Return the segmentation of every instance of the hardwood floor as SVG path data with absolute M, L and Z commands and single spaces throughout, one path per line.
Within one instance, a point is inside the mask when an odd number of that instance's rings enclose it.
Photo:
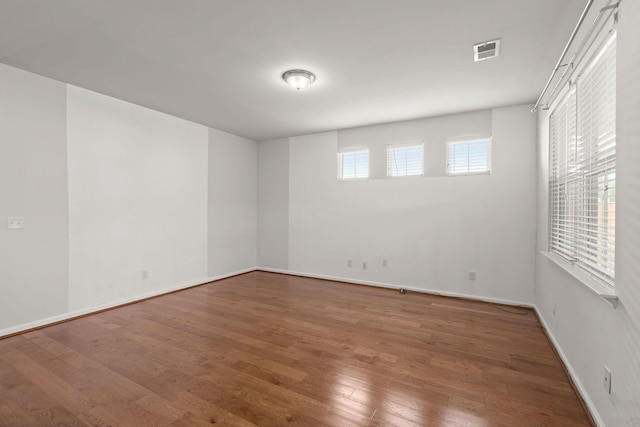
M 522 316 L 504 311 L 521 311 L 486 303 L 375 288 L 261 272 L 254 272 L 0 340 L 0 426 L 88 425 L 143 426 L 235 425 L 240 426 L 587 426 L 591 425 L 555 354 L 544 335 L 532 310 Z

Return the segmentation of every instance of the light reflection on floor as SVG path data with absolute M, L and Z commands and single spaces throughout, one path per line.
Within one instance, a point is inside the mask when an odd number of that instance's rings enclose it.
M 341 366 L 334 372 L 328 374 L 327 378 L 332 383 L 333 387 L 330 398 L 331 402 L 330 406 L 339 412 L 343 411 L 356 416 L 363 422 L 372 422 L 372 425 L 431 426 L 437 427 L 456 426 L 488 427 L 489 423 L 472 412 L 449 406 L 443 406 L 440 401 L 429 406 L 429 391 L 422 389 L 423 393 L 416 395 L 414 387 L 398 383 L 390 379 L 372 378 L 362 371 L 348 366 Z M 439 394 L 434 400 L 443 400 Z

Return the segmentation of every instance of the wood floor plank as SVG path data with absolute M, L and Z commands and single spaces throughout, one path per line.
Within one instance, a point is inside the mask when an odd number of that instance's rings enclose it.
M 587 426 L 592 425 L 532 310 L 497 306 L 487 303 L 415 293 L 400 294 L 396 291 L 264 272 L 253 272 L 0 340 L 0 425 L 33 426 L 65 425 L 130 426 L 386 426 Z
M 22 426 L 26 427 L 31 426 L 39 426 L 44 424 L 38 417 L 31 414 L 24 408 L 22 402 L 14 398 L 0 388 L 0 421 L 2 425 L 11 426 Z

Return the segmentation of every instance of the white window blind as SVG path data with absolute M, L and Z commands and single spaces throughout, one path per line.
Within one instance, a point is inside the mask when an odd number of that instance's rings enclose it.
M 413 143 L 387 145 L 387 176 L 393 177 L 416 176 L 424 174 L 424 144 L 421 142 L 411 142 Z
M 461 140 L 455 140 L 447 141 L 447 175 L 451 176 L 456 175 L 491 174 L 491 138 L 483 137 L 485 138 L 477 138 Z
M 550 117 L 550 176 L 549 183 L 550 205 L 550 250 L 582 268 L 589 273 L 612 285 L 615 275 L 615 191 L 616 169 L 616 40 L 614 33 L 590 64 L 578 78 L 572 89 L 555 107 Z
M 338 153 L 338 180 L 365 179 L 369 177 L 369 154 L 368 149 L 353 149 L 347 150 Z
M 575 216 L 573 208 L 577 201 L 575 165 L 576 141 L 576 106 L 575 92 L 573 89 L 556 107 L 550 117 L 550 175 L 549 184 L 551 224 L 550 237 L 550 250 L 569 260 L 575 260 L 576 235 L 574 228 Z

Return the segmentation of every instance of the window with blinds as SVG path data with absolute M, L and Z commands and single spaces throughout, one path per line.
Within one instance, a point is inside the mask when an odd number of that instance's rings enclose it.
M 411 143 L 387 145 L 387 176 L 392 177 L 419 176 L 424 174 L 424 144 L 421 142 L 413 142 Z
M 615 266 L 615 198 L 616 176 L 616 39 L 614 33 L 588 66 L 577 79 L 572 88 L 556 106 L 550 116 L 550 173 L 549 184 L 550 206 L 550 251 L 557 254 L 607 283 L 613 285 Z
M 350 149 L 338 153 L 338 180 L 365 179 L 369 177 L 369 154 L 368 149 Z
M 451 176 L 464 175 L 487 174 L 491 174 L 491 138 L 485 137 L 483 138 L 473 138 L 461 140 L 453 140 L 447 141 L 447 175 Z

